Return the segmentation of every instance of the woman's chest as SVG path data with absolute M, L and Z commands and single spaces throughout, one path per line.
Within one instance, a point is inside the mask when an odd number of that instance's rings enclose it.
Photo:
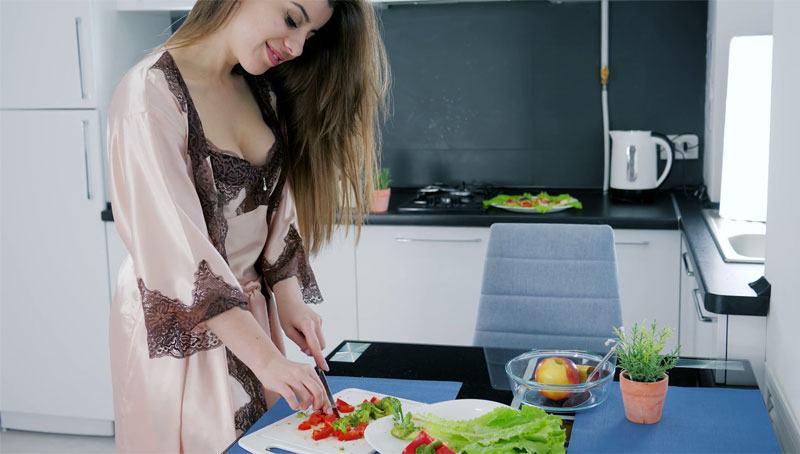
M 195 107 L 200 118 L 205 138 L 215 147 L 224 152 L 241 158 L 258 167 L 262 166 L 267 162 L 269 152 L 276 139 L 272 131 L 264 121 L 260 108 L 247 87 L 246 82 L 242 81 L 243 87 L 229 89 L 217 92 L 213 90 L 195 90 L 193 95 Z

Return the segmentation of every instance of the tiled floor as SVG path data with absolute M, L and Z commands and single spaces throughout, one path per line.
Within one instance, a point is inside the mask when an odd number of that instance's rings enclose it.
M 114 453 L 114 437 L 99 437 L 53 434 L 33 432 L 10 430 L 0 430 L 0 453 L 5 454 L 31 453 L 42 454 L 81 454 Z

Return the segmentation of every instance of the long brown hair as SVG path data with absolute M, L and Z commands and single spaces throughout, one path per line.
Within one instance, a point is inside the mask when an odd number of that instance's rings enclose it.
M 369 207 L 379 162 L 379 154 L 381 143 L 380 122 L 385 119 L 390 73 L 376 15 L 367 0 L 328 0 L 333 12 L 331 19 L 305 44 L 302 56 L 282 64 L 265 74 L 276 93 L 279 117 L 288 144 L 287 169 L 295 196 L 300 229 L 309 252 L 314 253 L 330 240 L 336 224 L 349 225 L 354 223 L 359 231 Z M 163 47 L 172 48 L 187 46 L 222 27 L 232 16 L 240 0 L 198 0 L 181 26 Z

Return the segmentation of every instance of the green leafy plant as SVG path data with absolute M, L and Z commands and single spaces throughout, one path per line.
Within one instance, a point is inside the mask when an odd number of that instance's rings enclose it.
M 375 185 L 377 190 L 385 189 L 389 188 L 390 182 L 391 184 L 390 172 L 388 168 L 381 168 L 378 172 L 376 176 Z
M 667 371 L 675 366 L 680 346 L 676 347 L 673 351 L 665 355 L 660 354 L 664 349 L 666 341 L 672 336 L 672 331 L 668 326 L 657 332 L 655 320 L 649 328 L 635 324 L 628 335 L 623 328 L 614 328 L 614 332 L 618 339 L 616 350 L 618 359 L 617 364 L 627 372 L 627 376 L 631 380 L 639 382 L 655 382 L 661 379 Z

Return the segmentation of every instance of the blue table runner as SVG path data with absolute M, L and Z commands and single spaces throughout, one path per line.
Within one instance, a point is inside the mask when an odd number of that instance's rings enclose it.
M 645 453 L 698 452 L 709 453 L 713 452 L 730 453 L 739 452 L 778 453 L 780 450 L 759 390 L 755 389 L 669 387 L 666 398 L 661 421 L 653 425 L 643 425 L 631 423 L 625 418 L 623 405 L 618 382 L 609 383 L 609 394 L 606 402 L 593 409 L 576 414 L 568 449 L 568 453 L 605 453 L 634 452 Z
M 455 399 L 462 385 L 460 382 L 410 380 L 356 377 L 334 376 L 328 376 L 327 380 L 333 394 L 348 388 L 356 388 L 420 402 L 431 403 Z M 249 434 L 294 413 L 283 398 L 281 399 L 246 432 Z M 231 454 L 250 454 L 236 443 L 236 444 L 225 452 Z M 279 453 L 286 453 L 287 451 L 276 449 L 272 450 Z

